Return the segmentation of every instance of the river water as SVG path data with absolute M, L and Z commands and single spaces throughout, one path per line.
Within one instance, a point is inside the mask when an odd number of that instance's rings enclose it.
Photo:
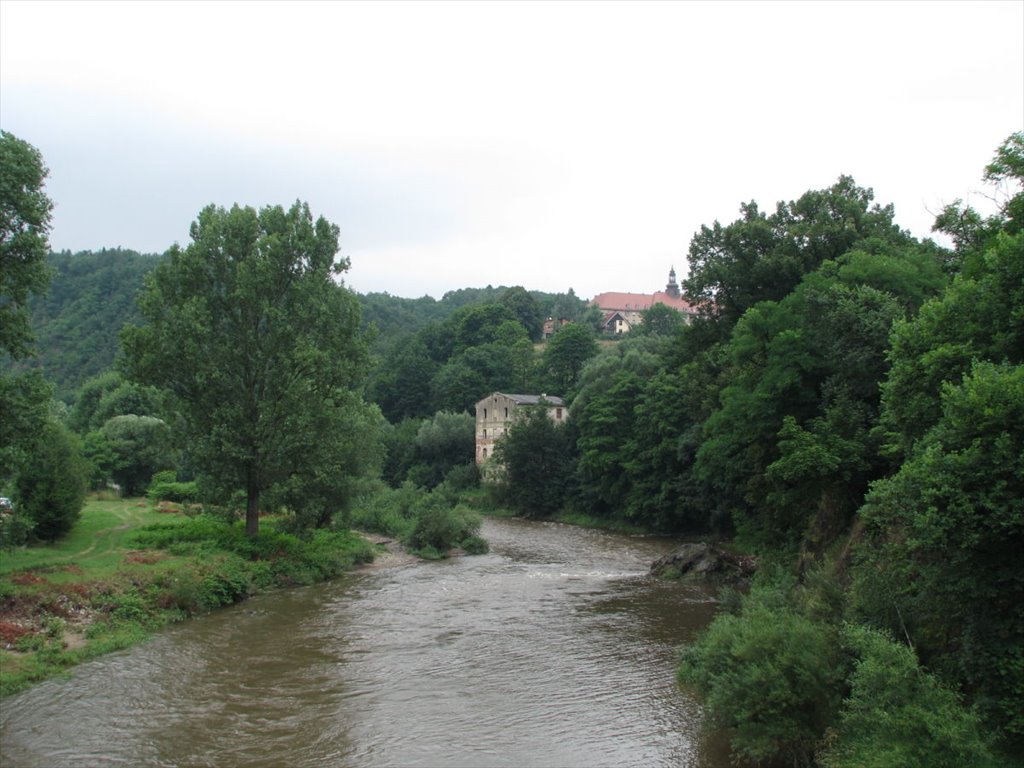
M 699 766 L 710 768 L 729 765 L 721 745 L 701 740 L 701 708 L 674 683 L 676 648 L 709 622 L 715 606 L 706 588 L 648 578 L 648 566 L 672 544 L 549 523 L 486 518 L 482 533 L 492 546 L 490 555 L 362 570 L 331 583 L 259 596 L 238 606 L 164 630 L 147 643 L 77 667 L 70 678 L 45 682 L 0 704 L 0 764 L 3 768 L 81 766 L 366 766 L 586 766 Z

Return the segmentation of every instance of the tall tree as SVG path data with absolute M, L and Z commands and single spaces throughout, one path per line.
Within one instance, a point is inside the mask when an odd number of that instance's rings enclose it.
M 31 295 L 43 292 L 49 283 L 50 273 L 45 262 L 52 204 L 42 188 L 48 172 L 38 150 L 26 142 L 0 130 L 0 363 L 22 359 L 30 355 L 32 338 L 28 316 L 27 303 Z M 0 375 L 0 480 L 5 480 L 24 466 L 24 462 L 39 454 L 37 437 L 48 423 L 48 402 L 52 395 L 52 387 L 37 373 L 23 373 L 12 375 Z
M 570 390 L 575 387 L 584 364 L 598 352 L 598 346 L 590 327 L 581 323 L 572 323 L 565 326 L 555 333 L 548 342 L 543 355 L 542 364 L 548 377 L 550 386 L 558 391 L 560 396 L 570 396 Z
M 852 178 L 843 175 L 830 189 L 809 191 L 795 201 L 778 203 L 775 213 L 766 216 L 754 201 L 741 206 L 742 218 L 724 227 L 716 221 L 712 227 L 703 226 L 692 240 L 689 251 L 690 275 L 684 282 L 687 296 L 705 308 L 708 314 L 720 320 L 726 333 L 749 308 L 761 301 L 782 299 L 798 284 L 802 277 L 827 260 L 832 260 L 872 239 L 897 244 L 909 244 L 913 239 L 893 224 L 893 206 L 872 205 L 873 190 L 858 187 Z
M 526 330 L 531 340 L 537 341 L 541 338 L 544 320 L 539 302 L 521 286 L 514 286 L 506 290 L 502 295 L 499 301 L 500 304 L 510 309 L 517 319 Z
M 46 261 L 52 203 L 43 190 L 43 184 L 48 174 L 40 153 L 35 147 L 5 131 L 0 131 L 0 350 L 14 359 L 20 359 L 28 354 L 32 337 L 29 324 L 27 303 L 31 294 L 45 291 L 51 276 Z
M 172 247 L 166 260 L 150 275 L 139 305 L 146 324 L 126 327 L 122 333 L 128 376 L 168 390 L 178 398 L 200 467 L 223 499 L 241 488 L 246 496 L 246 532 L 257 535 L 261 494 L 285 482 L 311 458 L 326 460 L 318 448 L 336 419 L 317 420 L 316 414 L 343 401 L 364 372 L 366 352 L 359 330 L 359 309 L 355 297 L 335 279 L 350 266 L 346 259 L 337 259 L 339 229 L 321 217 L 314 221 L 307 205 L 297 201 L 288 211 L 279 206 L 260 209 L 206 207 L 191 228 L 191 242 L 186 248 Z

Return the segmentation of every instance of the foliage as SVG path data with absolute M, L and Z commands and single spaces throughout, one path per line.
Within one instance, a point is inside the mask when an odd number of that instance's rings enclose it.
M 1019 744 L 1024 735 L 1024 714 L 1019 706 L 1024 692 L 1024 580 L 1019 567 L 1020 542 L 1024 539 L 1024 365 L 976 363 L 961 385 L 946 384 L 942 398 L 943 416 L 922 440 L 914 455 L 893 477 L 876 483 L 860 513 L 867 527 L 865 542 L 859 549 L 861 565 L 854 589 L 861 615 L 893 632 L 910 636 L 925 662 L 969 689 L 990 721 L 1005 729 Z
M 771 216 L 762 213 L 755 201 L 742 205 L 740 219 L 724 227 L 716 221 L 712 227 L 702 226 L 691 242 L 688 258 L 690 274 L 683 284 L 688 298 L 729 329 L 750 309 L 761 301 L 780 301 L 797 285 L 803 276 L 829 260 L 834 260 L 872 238 L 902 246 L 910 241 L 909 235 L 900 231 L 893 222 L 893 206 L 872 205 L 873 190 L 860 187 L 849 176 L 843 176 L 829 189 L 808 191 L 796 201 L 779 202 Z
M 440 366 L 432 359 L 424 342 L 417 336 L 404 334 L 395 337 L 391 346 L 384 351 L 368 384 L 369 398 L 378 405 L 387 419 L 393 423 L 406 419 L 423 417 L 432 412 L 431 383 Z
M 93 251 L 50 253 L 46 261 L 54 277 L 45 296 L 34 297 L 30 303 L 32 327 L 37 339 L 35 356 L 20 363 L 20 367 L 42 370 L 55 387 L 57 396 L 68 403 L 75 399 L 75 391 L 89 379 L 100 375 L 114 366 L 118 348 L 118 332 L 127 323 L 138 323 L 140 315 L 134 299 L 143 285 L 144 276 L 156 266 L 161 257 L 118 248 Z
M 572 323 L 562 327 L 550 338 L 544 351 L 541 364 L 546 376 L 550 390 L 562 393 L 563 397 L 570 400 L 580 374 L 586 362 L 597 354 L 598 349 L 593 330 L 583 323 Z
M 848 680 L 849 696 L 845 699 L 834 730 L 826 739 L 826 746 L 818 759 L 822 768 L 861 768 L 865 766 L 898 766 L 905 768 L 994 768 L 997 764 L 984 737 L 978 717 L 962 706 L 953 692 L 945 688 L 931 675 L 918 666 L 913 650 L 882 633 L 865 627 L 851 625 L 844 629 L 843 643 L 855 660 Z
M 27 454 L 40 431 L 50 419 L 52 388 L 36 371 L 10 375 L 0 375 L 0 482 L 9 478 L 25 460 Z
M 79 390 L 68 419 L 68 427 L 81 434 L 100 429 L 110 419 L 117 416 L 128 415 L 159 417 L 166 410 L 160 392 L 154 387 L 147 387 L 125 381 L 119 372 L 111 370 L 103 373 L 85 382 Z
M 635 332 L 641 335 L 660 335 L 671 336 L 678 332 L 684 324 L 683 317 L 678 311 L 660 303 L 656 303 L 642 313 L 642 321 Z
M 734 754 L 753 764 L 811 765 L 816 747 L 839 708 L 844 665 L 835 628 L 799 613 L 790 604 L 785 586 L 759 583 L 742 601 L 739 615 L 720 614 L 695 644 L 684 649 L 678 670 L 680 681 L 697 687 L 703 694 L 707 713 L 714 726 L 727 730 Z
M 522 286 L 514 286 L 506 290 L 499 299 L 499 303 L 509 309 L 517 321 L 522 325 L 531 341 L 536 341 L 540 340 L 543 330 L 544 319 L 539 301 L 529 293 Z
M 889 360 L 893 369 L 882 387 L 885 410 L 883 424 L 888 430 L 893 451 L 905 454 L 941 416 L 939 393 L 945 382 L 957 382 L 968 372 L 974 360 L 1024 362 L 1024 234 L 1015 235 L 997 234 L 978 262 L 964 269 L 941 296 L 925 303 L 915 318 L 895 324 Z
M 542 401 L 537 407 L 520 406 L 509 430 L 496 444 L 492 464 L 496 468 L 502 496 L 507 504 L 526 517 L 549 517 L 560 511 L 572 494 L 575 463 L 574 434 L 565 423 L 557 423 L 550 418 Z
M 938 266 L 927 254 L 905 247 L 850 252 L 810 273 L 782 301 L 765 301 L 751 308 L 738 320 L 727 344 L 729 383 L 721 389 L 718 407 L 708 416 L 694 469 L 700 479 L 715 489 L 743 534 L 763 546 L 794 547 L 802 541 L 820 552 L 821 539 L 829 541 L 847 527 L 869 482 L 884 473 L 886 465 L 878 454 L 879 384 L 887 370 L 886 352 L 891 327 L 927 292 L 943 286 Z
M 462 504 L 452 506 L 439 494 L 423 495 L 416 506 L 415 523 L 406 538 L 406 544 L 414 551 L 433 551 L 442 553 L 477 535 L 481 522 L 480 515 Z
M 122 336 L 129 378 L 169 390 L 179 403 L 196 462 L 220 499 L 226 503 L 239 488 L 245 492 L 247 529 L 252 536 L 258 532 L 260 493 L 276 488 L 298 471 L 312 471 L 307 456 L 322 461 L 335 458 L 320 449 L 337 420 L 319 418 L 321 411 L 347 403 L 345 392 L 361 380 L 366 349 L 359 336 L 358 303 L 334 278 L 348 268 L 348 260 L 336 260 L 339 229 L 322 218 L 314 221 L 307 205 L 296 202 L 287 212 L 280 207 L 223 209 L 209 206 L 191 226 L 192 241 L 187 248 L 172 247 L 167 258 L 150 275 L 139 305 L 146 325 L 125 327 Z
M 163 420 L 149 416 L 123 415 L 110 418 L 99 431 L 111 459 L 111 464 L 103 468 L 128 497 L 141 495 L 156 472 L 173 468 L 175 464 L 175 450 L 171 440 L 171 430 Z
M 51 275 L 45 263 L 53 204 L 42 188 L 48 173 L 40 153 L 35 147 L 5 131 L 0 131 L 0 353 L 15 360 L 27 357 L 32 339 L 28 313 L 28 300 L 31 295 L 43 292 L 49 284 Z
M 195 481 L 179 482 L 173 469 L 154 473 L 146 494 L 147 498 L 154 504 L 161 501 L 180 503 L 195 503 L 199 501 L 198 485 Z
M 455 413 L 440 411 L 434 415 L 432 419 L 423 421 L 416 433 L 414 441 L 414 462 L 408 472 L 408 478 L 418 485 L 430 489 L 439 485 L 453 468 L 475 463 L 475 417 L 467 413 Z
M 81 457 L 77 440 L 64 426 L 50 421 L 35 438 L 14 481 L 15 502 L 20 512 L 33 521 L 33 536 L 46 541 L 53 541 L 67 534 L 80 516 L 85 497 L 87 478 L 87 468 Z
M 378 408 L 364 402 L 355 392 L 341 392 L 335 402 L 323 406 L 318 413 L 309 413 L 306 417 L 316 422 L 315 427 L 305 427 L 301 421 L 295 421 L 295 428 L 306 428 L 321 436 L 318 441 L 308 446 L 301 462 L 286 480 L 277 484 L 266 496 L 271 509 L 282 506 L 294 513 L 294 523 L 299 528 L 328 526 L 336 519 L 343 518 L 353 500 L 370 480 L 379 477 L 384 456 L 384 447 L 381 436 L 384 420 Z
M 396 488 L 381 487 L 374 489 L 370 489 L 359 498 L 350 511 L 347 522 L 354 528 L 377 533 L 396 538 L 406 538 L 415 524 L 416 504 L 423 492 L 409 481 Z

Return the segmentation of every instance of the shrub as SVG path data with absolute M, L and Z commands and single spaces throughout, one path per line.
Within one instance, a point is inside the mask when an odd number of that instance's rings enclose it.
M 31 535 L 34 525 L 33 521 L 20 511 L 16 510 L 12 513 L 0 514 L 0 549 L 8 549 L 25 544 Z
M 198 485 L 195 481 L 185 482 L 177 482 L 176 473 L 172 470 L 157 472 L 153 477 L 146 493 L 149 500 L 154 503 L 165 501 L 179 503 L 196 503 L 199 499 Z
M 788 607 L 786 590 L 774 585 L 757 585 L 743 602 L 740 615 L 720 614 L 695 644 L 683 650 L 678 671 L 679 681 L 694 685 L 703 695 L 711 724 L 728 732 L 732 749 L 738 758 L 755 763 L 801 765 L 811 765 L 815 749 L 839 707 L 844 667 L 835 628 L 808 618 Z
M 33 534 L 42 540 L 53 541 L 65 535 L 79 518 L 86 494 L 87 469 L 81 457 L 78 443 L 74 435 L 59 423 L 51 422 L 44 427 L 28 452 L 26 460 L 15 478 L 15 497 L 21 512 L 34 522 Z
M 417 509 L 416 521 L 406 543 L 412 550 L 421 550 L 427 547 L 443 552 L 456 546 L 468 538 L 477 534 L 481 523 L 479 514 L 461 504 L 451 508 L 443 499 L 434 495 L 428 495 L 423 498 Z
M 349 523 L 354 528 L 403 539 L 408 537 L 414 524 L 415 511 L 414 507 L 423 492 L 407 481 L 399 489 L 380 488 L 374 493 L 364 496 L 356 503 L 349 516 Z
M 480 555 L 489 553 L 489 545 L 487 541 L 481 537 L 475 535 L 467 538 L 462 541 L 459 546 L 469 555 Z
M 822 768 L 858 768 L 862 766 L 898 766 L 904 768 L 990 768 L 996 764 L 982 736 L 979 720 L 974 713 L 963 708 L 953 692 L 943 687 L 934 677 L 920 668 L 913 651 L 881 632 L 861 626 L 851 626 L 844 631 L 844 641 L 856 658 L 850 680 L 850 696 L 845 700 L 836 728 L 830 735 L 828 746 L 820 757 Z

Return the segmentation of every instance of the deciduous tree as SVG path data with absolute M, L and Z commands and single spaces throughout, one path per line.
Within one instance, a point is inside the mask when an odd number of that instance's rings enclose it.
M 314 220 L 306 204 L 296 202 L 291 208 L 207 207 L 191 227 L 191 242 L 186 248 L 172 247 L 165 261 L 150 275 L 139 305 L 146 324 L 127 327 L 122 334 L 127 372 L 133 379 L 169 390 L 179 401 L 198 465 L 223 499 L 240 489 L 246 497 L 246 531 L 252 536 L 258 532 L 261 494 L 287 480 L 311 457 L 321 457 L 315 447 L 324 441 L 335 420 L 317 420 L 318 413 L 345 401 L 347 390 L 361 380 L 367 355 L 359 331 L 359 308 L 354 296 L 338 282 L 349 261 L 337 258 L 339 229 L 321 217 Z

